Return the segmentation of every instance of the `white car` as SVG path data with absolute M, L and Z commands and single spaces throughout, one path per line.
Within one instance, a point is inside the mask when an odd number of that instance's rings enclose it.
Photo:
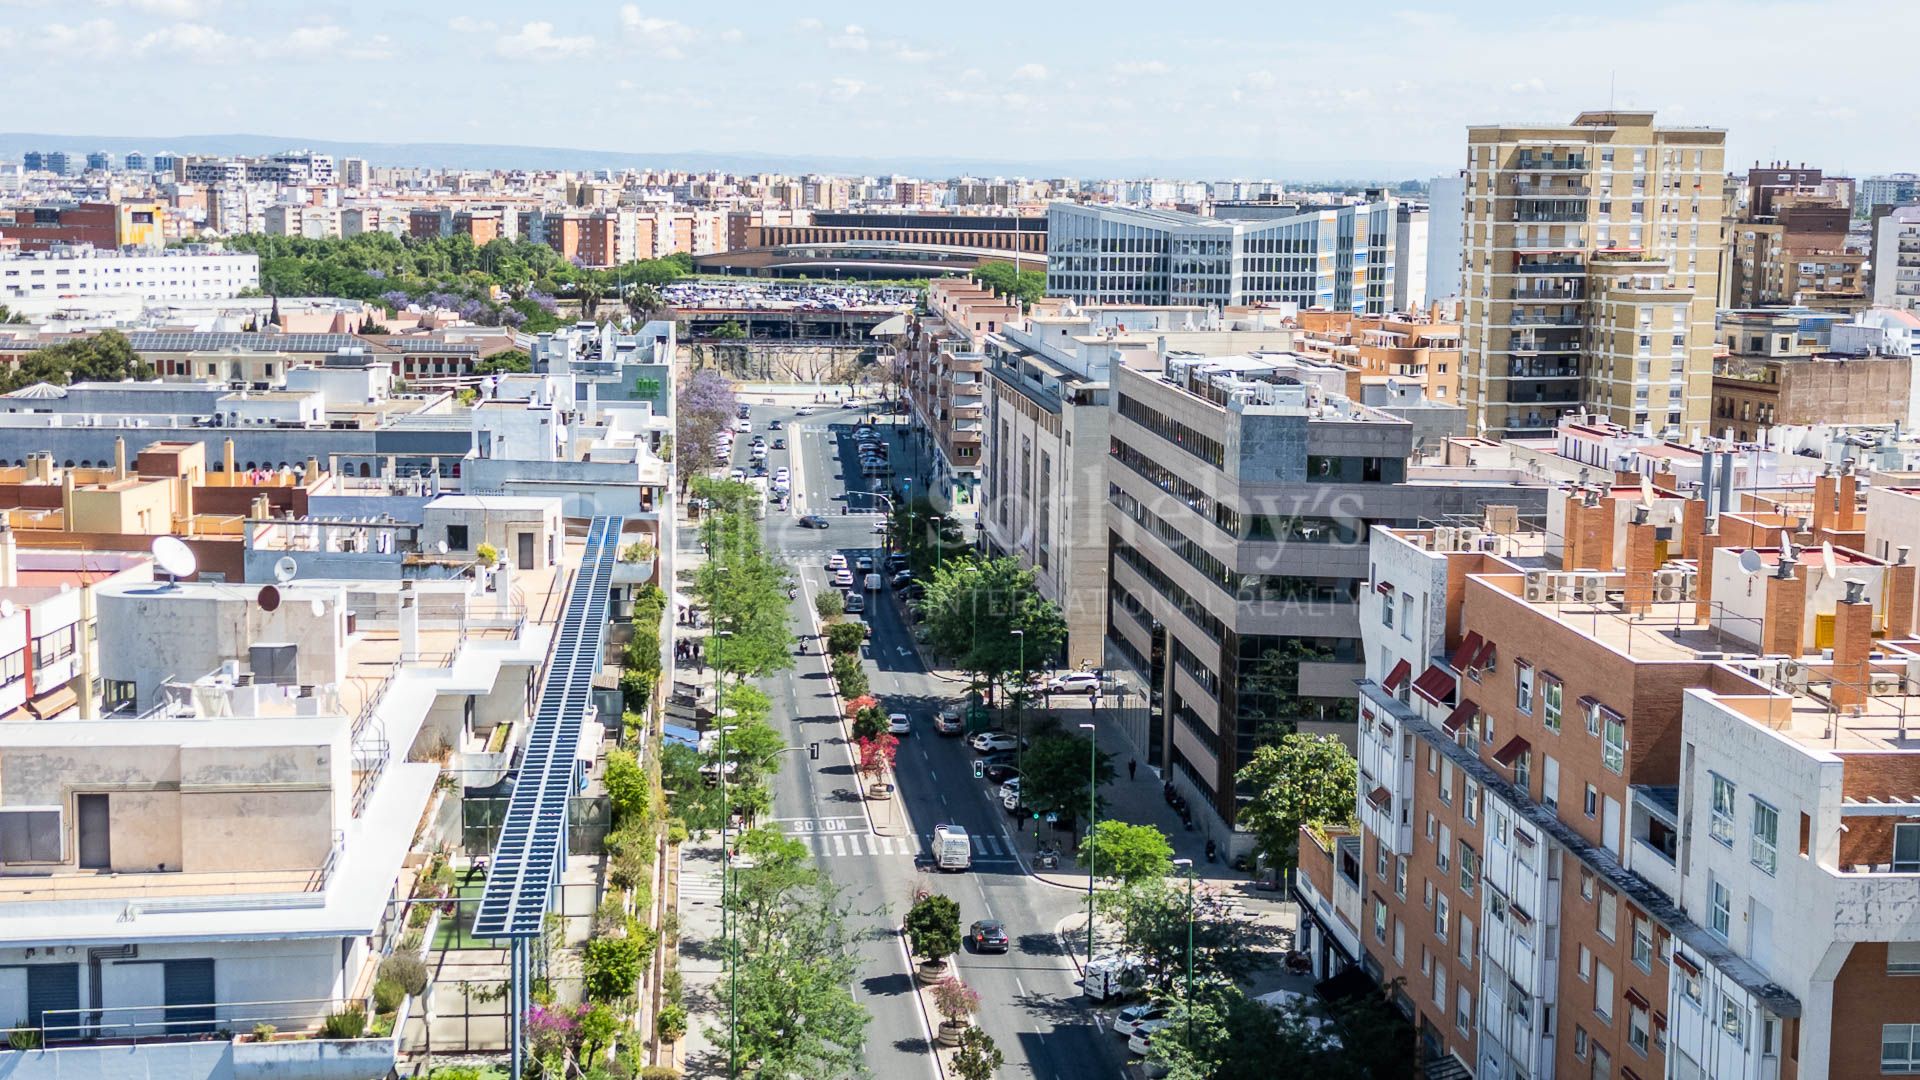
M 1003 732 L 984 732 L 974 736 L 970 741 L 971 746 L 976 752 L 985 753 L 1016 750 L 1019 740 L 1014 734 Z
M 835 553 L 829 556 L 826 566 L 830 570 L 842 570 L 847 568 L 848 564 L 846 556 L 840 553 Z
M 858 571 L 864 573 L 871 572 L 874 568 L 874 560 L 869 556 L 861 555 L 854 560 L 854 568 Z
M 743 482 L 747 480 L 747 472 L 745 468 L 740 467 L 736 467 L 731 470 L 730 475 L 731 479 Z
M 832 584 L 839 588 L 851 588 L 854 579 L 851 571 L 843 567 L 833 573 Z
M 1140 1056 L 1146 1056 L 1150 1051 L 1150 1044 L 1153 1034 L 1166 1027 L 1172 1022 L 1166 1018 L 1143 1021 L 1133 1029 L 1128 1039 L 1128 1048 L 1131 1053 Z
M 751 420 L 746 418 L 741 418 L 735 422 L 735 430 L 742 433 L 750 433 L 753 429 L 753 425 Z
M 888 731 L 895 736 L 903 736 L 911 734 L 911 728 L 909 717 L 904 713 L 895 712 L 888 715 Z
M 1021 788 L 1020 777 L 1016 776 L 1000 784 L 1000 791 L 1003 802 L 1010 798 L 1017 803 Z
M 773 479 L 775 483 L 787 483 L 790 479 L 790 471 L 788 467 L 783 466 L 776 469 L 774 473 Z
M 1102 681 L 1098 673 L 1087 671 L 1078 671 L 1064 674 L 1047 681 L 1044 685 L 1045 690 L 1055 693 L 1087 693 L 1090 689 L 1099 687 Z
M 1170 1010 L 1166 1005 L 1159 1003 L 1144 1003 L 1126 1007 L 1118 1011 L 1113 1020 L 1112 1029 L 1117 1035 L 1132 1035 L 1141 1025 L 1166 1018 Z

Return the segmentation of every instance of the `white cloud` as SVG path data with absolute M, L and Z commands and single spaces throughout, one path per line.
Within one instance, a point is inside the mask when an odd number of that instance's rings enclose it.
M 556 36 L 554 26 L 550 21 L 529 21 L 513 34 L 503 36 L 496 44 L 496 51 L 501 57 L 542 61 L 556 61 L 580 56 L 591 52 L 595 46 L 594 38 L 583 35 Z
M 15 32 L 11 28 L 5 27 L 0 27 L 0 49 L 10 48 L 14 45 L 16 38 Z
M 1509 91 L 1516 94 L 1538 94 L 1545 93 L 1547 88 L 1543 80 L 1538 77 L 1534 77 L 1510 84 Z
M 219 6 L 219 0 L 99 0 L 100 7 L 123 8 L 138 14 L 175 19 L 194 19 L 206 16 Z
M 645 14 L 634 4 L 629 3 L 620 8 L 620 21 L 625 32 L 629 37 L 646 45 L 652 57 L 658 59 L 680 59 L 685 55 L 680 47 L 689 44 L 697 35 L 691 27 L 674 20 Z
M 161 28 L 144 35 L 135 43 L 135 51 L 142 53 L 152 52 L 205 58 L 227 54 L 244 45 L 241 41 L 213 27 L 196 23 L 180 23 Z
M 833 77 L 828 94 L 829 98 L 839 101 L 850 101 L 861 94 L 865 89 L 867 85 L 864 81 L 849 77 Z
M 94 56 L 109 55 L 119 50 L 120 41 L 117 26 L 109 19 L 92 19 L 76 24 L 55 23 L 45 26 L 38 44 L 51 54 L 67 50 L 84 50 L 85 54 Z
M 1115 72 L 1120 75 L 1147 76 L 1156 76 L 1168 74 L 1171 70 L 1168 64 L 1159 60 L 1150 60 L 1146 61 L 1131 61 L 1121 62 L 1115 65 Z
M 295 56 L 308 56 L 329 54 L 342 50 L 350 41 L 349 31 L 343 27 L 329 22 L 294 29 L 277 43 L 277 48 Z
M 797 20 L 795 25 L 798 30 L 809 32 L 818 32 L 824 29 L 824 23 L 818 18 L 807 17 Z
M 1277 78 L 1271 71 L 1263 70 L 1257 70 L 1247 74 L 1242 81 L 1246 89 L 1259 90 L 1270 90 L 1277 84 Z
M 745 38 L 744 32 L 737 28 L 730 28 L 721 32 L 718 36 L 721 41 L 727 43 L 736 43 L 741 41 Z
M 1043 81 L 1048 78 L 1048 70 L 1044 65 L 1037 63 L 1028 63 L 1018 67 L 1011 73 L 1011 77 L 1016 80 L 1029 81 Z
M 490 20 L 478 20 L 463 14 L 450 19 L 448 25 L 451 30 L 457 33 L 470 34 L 490 34 L 497 33 L 499 29 L 498 24 Z
M 864 29 L 857 25 L 847 25 L 841 33 L 829 38 L 827 43 L 830 48 L 853 51 L 866 52 L 871 48 L 871 42 L 866 35 Z

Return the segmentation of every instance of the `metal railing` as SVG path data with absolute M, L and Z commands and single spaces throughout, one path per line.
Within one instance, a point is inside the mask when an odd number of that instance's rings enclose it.
M 329 1014 L 343 1011 L 355 1003 L 331 998 L 267 1001 L 221 1002 L 44 1010 L 37 1024 L 26 1029 L 37 1031 L 42 1047 L 105 1039 L 141 1042 L 196 1039 L 227 1033 L 249 1032 L 258 1025 L 271 1024 L 278 1031 L 292 1034 L 309 1032 L 319 1028 Z

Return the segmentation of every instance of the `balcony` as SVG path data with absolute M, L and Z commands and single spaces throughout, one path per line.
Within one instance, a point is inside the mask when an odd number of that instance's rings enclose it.
M 1540 207 L 1517 209 L 1510 220 L 1517 223 L 1584 223 L 1587 219 L 1587 209 L 1583 206 L 1578 207 Z
M 1578 327 L 1584 325 L 1584 320 L 1577 316 L 1560 313 L 1529 313 L 1516 311 L 1510 315 L 1509 326 L 1555 326 Z
M 1518 274 L 1560 275 L 1571 274 L 1584 274 L 1586 267 L 1581 261 L 1572 259 L 1545 259 L 1533 261 L 1516 261 L 1511 272 Z
M 1522 178 L 1515 178 L 1510 187 L 1509 194 L 1517 198 L 1589 198 L 1592 194 L 1592 188 L 1584 184 L 1555 185 L 1550 182 L 1535 183 L 1529 182 Z
M 327 1016 L 359 1003 L 328 999 L 45 1010 L 38 1029 L 39 1047 L 14 1054 L 7 1074 L 15 1080 L 50 1080 L 73 1075 L 220 1076 L 240 1080 L 261 1080 L 289 1076 L 319 1076 L 339 1080 L 374 1080 L 391 1074 L 402 1034 L 420 1003 L 408 997 L 391 1016 L 392 1035 L 369 1030 L 360 1038 L 326 1038 L 322 1026 Z M 264 1042 L 253 1031 L 262 1024 L 275 1033 Z
M 1584 156 L 1568 156 L 1564 157 L 1540 156 L 1523 153 L 1515 158 L 1510 170 L 1515 171 L 1558 172 L 1586 172 L 1589 166 L 1588 161 Z
M 1559 303 L 1576 303 L 1584 300 L 1584 289 L 1576 287 L 1572 289 L 1532 287 L 1515 290 L 1512 295 L 1513 300 L 1524 301 Z
M 1516 340 L 1509 343 L 1507 351 L 1513 354 L 1531 355 L 1553 353 L 1577 353 L 1582 349 L 1579 340 L 1556 341 L 1524 340 Z
M 1509 380 L 1538 380 L 1577 379 L 1581 376 L 1579 369 L 1572 365 L 1512 364 L 1509 368 L 1508 376 Z

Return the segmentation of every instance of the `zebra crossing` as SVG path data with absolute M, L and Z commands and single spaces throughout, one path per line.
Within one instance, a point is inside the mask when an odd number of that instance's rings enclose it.
M 932 839 L 930 834 L 910 837 L 885 835 L 847 827 L 843 819 L 805 819 L 780 823 L 786 835 L 801 842 L 817 858 L 874 857 L 899 857 L 932 858 Z M 1009 842 L 997 835 L 976 833 L 971 836 L 974 862 L 1017 862 Z
M 722 895 L 722 876 L 719 863 L 715 861 L 708 870 L 707 864 L 701 864 L 702 868 L 696 871 L 683 870 L 678 881 L 678 903 L 680 910 L 684 911 L 695 905 L 705 905 L 717 908 L 720 904 Z

